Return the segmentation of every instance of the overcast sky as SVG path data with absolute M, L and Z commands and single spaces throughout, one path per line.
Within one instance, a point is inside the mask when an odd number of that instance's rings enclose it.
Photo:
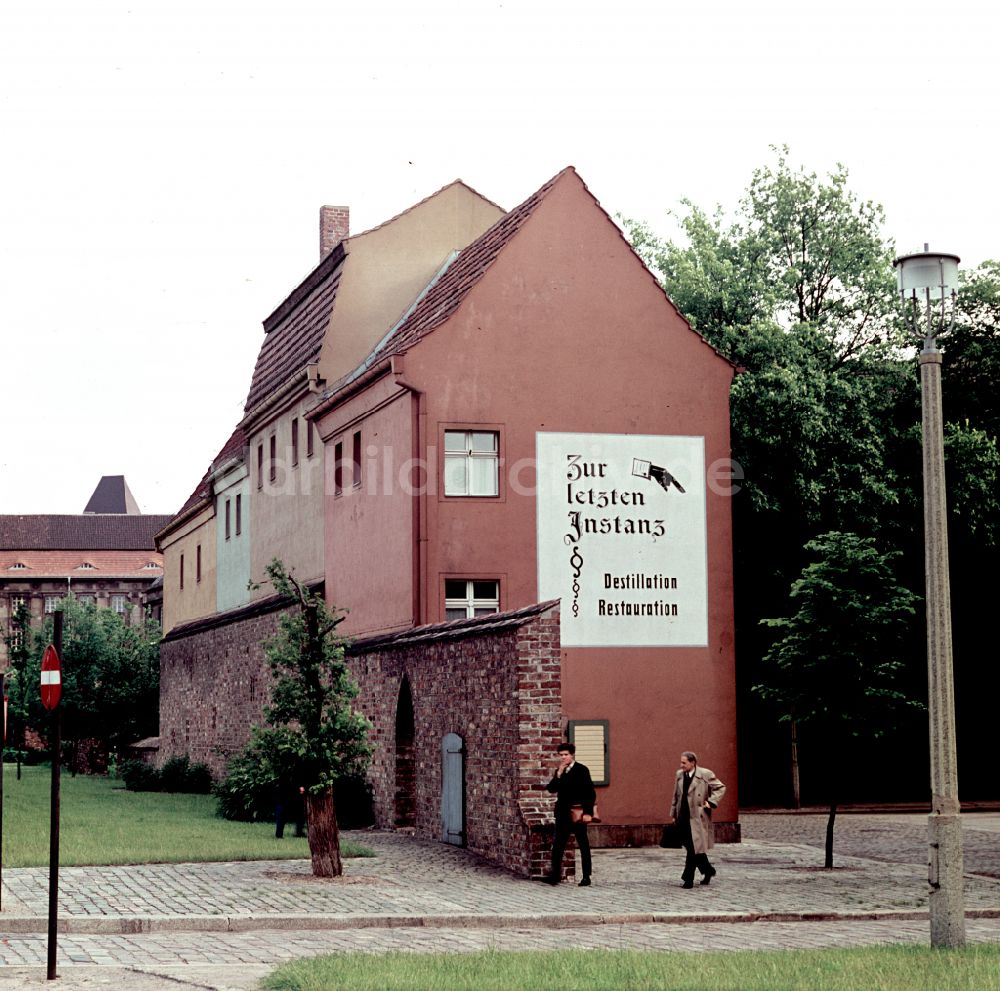
M 124 474 L 143 512 L 174 513 L 241 417 L 265 317 L 318 262 L 318 208 L 324 203 L 349 205 L 353 233 L 374 226 L 456 178 L 510 209 L 566 165 L 573 165 L 603 206 L 670 232 L 667 212 L 686 197 L 707 208 L 735 205 L 757 167 L 772 163 L 771 144 L 789 144 L 792 163 L 822 174 L 843 161 L 853 191 L 886 207 L 886 232 L 903 252 L 927 242 L 972 264 L 1000 256 L 1000 199 L 997 195 L 998 74 L 994 64 L 1000 14 L 979 1 L 805 4 L 798 0 L 675 2 L 668 0 L 425 0 L 421 3 L 290 0 L 9 0 L 0 14 L 0 250 L 3 440 L 0 444 L 0 513 L 79 513 L 104 474 Z

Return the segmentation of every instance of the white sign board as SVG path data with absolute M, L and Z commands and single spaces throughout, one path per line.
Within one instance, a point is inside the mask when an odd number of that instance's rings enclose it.
M 537 432 L 536 436 L 539 599 L 561 598 L 562 646 L 707 646 L 707 560 L 704 437 Z

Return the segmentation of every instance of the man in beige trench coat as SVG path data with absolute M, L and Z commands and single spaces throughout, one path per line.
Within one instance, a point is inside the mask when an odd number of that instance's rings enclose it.
M 670 814 L 671 821 L 676 822 L 680 828 L 682 843 L 686 852 L 686 859 L 682 877 L 682 888 L 692 888 L 696 867 L 702 874 L 701 885 L 708 885 L 717 872 L 708 860 L 707 851 L 715 845 L 710 811 L 716 808 L 725 793 L 725 786 L 710 769 L 698 766 L 696 754 L 687 750 L 681 754 L 680 768 L 677 772 Z

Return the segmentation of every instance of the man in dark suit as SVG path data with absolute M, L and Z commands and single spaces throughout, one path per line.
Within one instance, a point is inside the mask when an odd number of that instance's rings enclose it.
M 562 862 L 569 835 L 575 835 L 580 852 L 582 875 L 580 886 L 590 886 L 592 865 L 587 826 L 593 816 L 596 793 L 589 770 L 586 766 L 575 761 L 575 744 L 563 743 L 558 746 L 559 764 L 546 788 L 556 795 L 555 811 L 555 826 L 550 873 L 543 880 L 554 885 L 560 883 L 562 875 Z

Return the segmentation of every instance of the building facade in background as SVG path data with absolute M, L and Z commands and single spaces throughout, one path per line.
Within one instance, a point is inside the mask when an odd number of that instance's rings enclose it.
M 140 618 L 147 589 L 163 575 L 163 559 L 155 545 L 154 536 L 171 518 L 165 515 L 141 514 L 123 476 L 103 476 L 82 514 L 73 515 L 0 515 L 0 627 L 4 633 L 0 648 L 0 668 L 7 667 L 7 638 L 19 635 L 14 622 L 21 606 L 28 608 L 32 627 L 40 626 L 46 614 L 53 612 L 60 600 L 70 594 L 78 600 L 113 609 L 131 621 Z

